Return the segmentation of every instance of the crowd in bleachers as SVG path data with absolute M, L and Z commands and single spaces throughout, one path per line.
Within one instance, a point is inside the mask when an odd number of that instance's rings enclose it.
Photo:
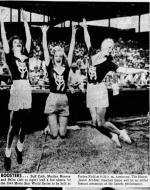
M 115 49 L 114 47 L 113 54 L 114 62 L 118 65 L 123 67 L 140 68 L 145 69 L 149 69 L 149 50 L 145 49 L 139 47 L 139 44 L 135 41 L 129 40 L 125 42 L 120 38 L 115 44 Z M 120 74 L 122 75 L 117 74 L 117 76 L 114 74 L 106 76 L 105 80 L 107 81 L 107 84 L 110 88 L 114 80 L 118 80 L 117 81 L 120 87 L 144 87 L 149 85 L 149 72 L 147 75 L 142 73 L 143 74 L 130 74 L 132 75 Z
M 147 49 L 140 48 L 138 43 L 132 40 L 124 41 L 120 38 L 115 44 L 115 48 L 114 48 L 112 56 L 113 56 L 114 62 L 120 66 L 126 67 L 141 68 L 149 69 L 149 50 Z M 43 53 L 42 46 L 41 42 L 37 39 L 38 40 L 33 40 L 32 45 L 32 50 L 30 56 L 30 80 L 32 85 L 37 88 L 45 88 L 49 83 L 46 68 L 44 62 L 44 58 Z M 149 72 L 146 76 L 146 74 L 123 75 L 116 74 L 109 72 L 104 80 L 108 88 L 112 88 L 112 84 L 117 83 L 121 87 L 142 87 L 149 86 Z M 72 68 L 76 68 L 76 70 L 83 80 L 85 85 L 86 77 L 86 70 L 89 59 L 87 49 L 84 43 L 76 43 L 74 51 L 73 64 Z M 2 44 L 0 41 L 0 77 L 1 85 L 6 84 L 11 84 L 10 74 L 9 70 L 5 62 L 5 57 L 3 51 Z M 53 50 L 55 46 L 60 46 L 64 49 L 67 54 L 69 50 L 69 45 L 64 41 L 59 41 L 57 42 L 48 42 L 48 47 L 50 54 L 53 54 Z M 101 50 L 99 49 L 95 49 L 95 53 Z M 9 77 L 3 77 L 7 75 Z

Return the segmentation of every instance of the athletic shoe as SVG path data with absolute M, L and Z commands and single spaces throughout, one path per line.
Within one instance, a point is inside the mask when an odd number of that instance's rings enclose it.
M 122 146 L 120 142 L 117 134 L 113 133 L 111 133 L 112 137 L 111 136 L 112 142 L 113 140 L 118 148 L 122 148 Z
M 10 157 L 6 157 L 5 155 L 4 160 L 4 167 L 6 171 L 9 171 L 11 167 L 11 161 Z
M 17 154 L 17 160 L 18 164 L 22 164 L 22 152 L 19 151 L 16 145 L 15 149 Z
M 132 142 L 132 141 L 127 133 L 128 132 L 124 129 L 120 131 L 120 133 L 119 138 L 125 142 L 129 144 L 133 143 Z

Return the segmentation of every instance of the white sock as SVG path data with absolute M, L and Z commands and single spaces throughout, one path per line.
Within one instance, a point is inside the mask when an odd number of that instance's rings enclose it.
M 23 144 L 25 143 L 21 143 L 20 140 L 18 140 L 17 145 L 18 150 L 21 152 L 22 152 L 23 148 Z
M 10 157 L 11 155 L 11 148 L 7 148 L 6 146 L 5 153 L 6 157 Z

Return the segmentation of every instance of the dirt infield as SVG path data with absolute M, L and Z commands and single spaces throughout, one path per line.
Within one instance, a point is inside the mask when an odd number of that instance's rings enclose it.
M 13 145 L 12 156 L 12 169 L 8 172 L 19 173 L 37 173 L 35 172 L 44 173 L 84 173 L 115 174 L 144 174 L 148 173 L 149 149 L 149 125 L 147 121 L 143 120 L 144 121 L 138 121 L 123 123 L 120 124 L 121 128 L 124 127 L 128 130 L 129 134 L 134 141 L 132 145 L 125 144 L 124 142 L 121 142 L 123 146 L 122 149 L 117 149 L 115 145 L 109 138 L 105 136 L 95 129 L 90 127 L 89 125 L 84 125 L 80 124 L 80 129 L 74 130 L 70 129 L 68 134 L 68 138 L 64 139 L 59 138 L 59 137 L 55 140 L 51 139 L 50 136 L 46 136 L 42 134 L 42 131 L 37 131 L 31 134 L 28 134 L 26 138 L 24 152 L 23 161 L 23 165 L 18 165 L 16 161 L 16 155 L 14 149 L 15 141 Z M 3 167 L 4 150 L 6 143 L 6 137 L 0 136 L 0 172 L 6 172 Z

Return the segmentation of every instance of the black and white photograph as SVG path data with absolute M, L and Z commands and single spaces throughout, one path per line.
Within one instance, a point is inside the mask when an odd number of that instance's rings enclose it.
M 135 187 L 137 188 L 133 187 L 116 187 L 118 188 L 114 187 L 116 188 L 112 187 L 101 187 L 103 188 L 99 187 L 96 188 L 92 187 L 68 187 L 70 188 L 62 187 L 63 188 L 57 187 L 0 187 L 1 190 L 8 190 L 6 189 L 15 190 L 13 189 L 18 190 L 150 190 L 150 187 Z
M 104 187 L 100 188 L 96 187 L 97 188 L 91 187 L 84 188 L 86 187 L 82 187 L 74 188 L 76 187 L 73 187 L 69 188 L 64 188 L 64 190 L 150 190 L 150 187 Z
M 149 141 L 150 137 L 149 116 L 149 90 L 150 86 L 149 63 L 149 39 L 150 23 L 149 2 L 122 2 L 78 1 L 0 1 L 0 127 L 0 173 L 27 173 L 104 174 L 149 174 Z M 131 190 L 134 188 L 118 188 L 114 190 Z M 99 190 L 114 189 L 110 188 L 99 188 Z M 138 190 L 149 190 L 143 187 Z
M 0 187 L 1 190 L 8 190 L 6 189 L 15 190 L 13 189 L 18 190 L 150 190 L 150 187 L 95 187 L 97 188 L 93 187 L 61 187 L 63 188 L 59 187 Z
M 7 189 L 12 190 L 63 190 L 63 188 L 61 187 L 0 187 L 0 190 L 9 190 Z M 147 190 L 146 188 L 145 190 Z

